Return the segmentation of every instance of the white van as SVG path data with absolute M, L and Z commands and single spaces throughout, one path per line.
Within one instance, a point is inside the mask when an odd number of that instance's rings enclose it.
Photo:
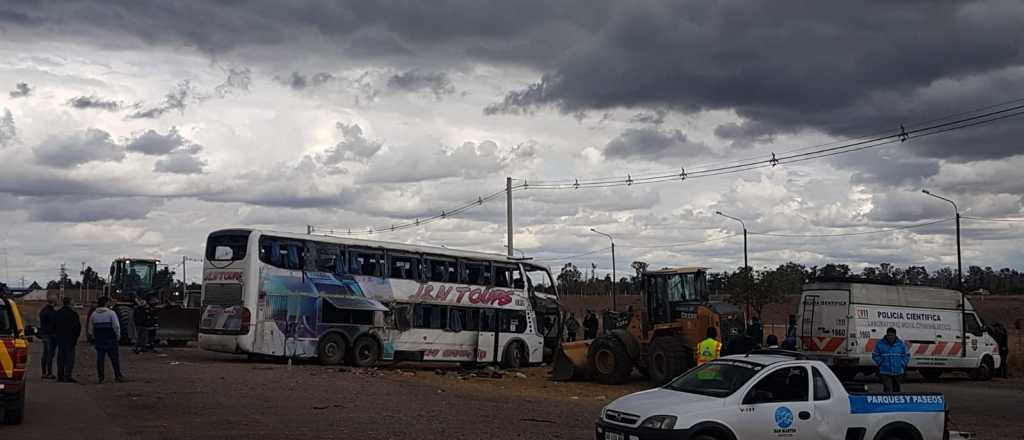
M 875 346 L 889 327 L 895 328 L 900 339 L 907 345 L 911 358 L 908 368 L 918 370 L 924 377 L 935 380 L 945 371 L 966 371 L 976 380 L 988 380 L 1001 362 L 996 342 L 985 330 L 969 300 L 961 313 L 961 292 L 929 287 L 879 284 L 864 282 L 828 282 L 809 284 L 804 287 L 798 313 L 800 348 L 811 358 L 825 362 L 842 378 L 851 379 L 859 372 L 869 375 L 877 370 L 871 356 Z

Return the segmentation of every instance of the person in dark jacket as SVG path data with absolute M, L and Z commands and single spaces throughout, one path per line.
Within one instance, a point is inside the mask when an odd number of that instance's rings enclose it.
M 133 322 L 135 329 L 135 342 L 134 353 L 138 354 L 148 349 L 149 333 L 147 327 L 147 323 L 149 320 L 149 304 L 146 302 L 141 302 L 134 307 L 133 316 Z
M 39 313 L 39 323 L 38 336 L 43 344 L 42 365 L 42 379 L 57 379 L 53 372 L 54 357 L 56 352 L 56 341 L 54 335 L 54 327 L 53 322 L 55 310 L 54 308 L 55 302 L 53 298 L 47 297 L 47 303 Z
M 910 359 L 910 355 L 905 344 L 897 336 L 895 328 L 888 328 L 885 337 L 878 341 L 875 346 L 872 356 L 873 361 L 879 366 L 879 372 L 885 392 L 901 392 L 901 380 L 905 373 L 907 365 Z
M 119 344 L 121 331 L 117 314 L 107 307 L 107 297 L 102 297 L 97 299 L 97 307 L 90 317 L 87 329 L 94 342 L 97 358 L 97 369 L 98 383 L 104 383 L 104 357 L 109 357 L 114 371 L 116 382 L 121 382 L 123 378 L 119 362 Z
M 777 336 L 773 334 L 769 334 L 766 339 L 765 345 L 767 349 L 779 349 L 780 345 Z
M 81 323 L 77 312 L 72 306 L 71 297 L 64 297 L 63 302 L 63 307 L 56 311 L 53 316 L 53 334 L 56 340 L 57 348 L 57 363 L 58 369 L 57 374 L 58 382 L 77 382 L 73 377 L 76 344 L 81 334 Z
M 789 315 L 787 328 L 785 336 L 781 345 L 781 348 L 787 350 L 796 350 L 797 348 L 796 315 Z
M 588 340 L 596 338 L 598 333 L 599 321 L 596 315 L 593 310 L 587 310 L 587 315 L 583 321 L 584 335 L 584 339 Z
M 997 344 L 1001 360 L 999 369 L 995 372 L 997 377 L 1008 378 L 1008 331 L 1002 324 L 997 322 L 989 330 L 989 332 Z
M 579 323 L 576 318 L 574 313 L 570 313 L 568 317 L 565 322 L 566 341 L 571 342 L 576 340 Z
M 734 329 L 729 338 L 724 351 L 727 355 L 746 354 L 760 346 L 752 336 L 749 336 L 753 326 L 749 326 L 745 333 L 739 333 Z

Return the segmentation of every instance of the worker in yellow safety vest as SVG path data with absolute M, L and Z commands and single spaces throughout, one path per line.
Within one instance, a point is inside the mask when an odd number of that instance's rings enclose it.
M 707 327 L 707 338 L 697 344 L 696 355 L 696 363 L 698 366 L 710 361 L 720 358 L 722 343 L 717 338 L 717 330 L 713 327 Z

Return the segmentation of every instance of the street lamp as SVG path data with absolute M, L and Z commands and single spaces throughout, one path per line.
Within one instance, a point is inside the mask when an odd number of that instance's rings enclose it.
M 519 252 L 521 256 L 520 258 L 525 259 L 526 259 L 525 252 L 520 249 L 516 248 L 509 248 L 509 246 L 507 245 L 503 245 L 505 248 L 513 250 L 515 252 Z
M 922 189 L 922 193 L 950 203 L 953 207 L 955 212 L 956 226 L 956 235 L 957 257 L 958 266 L 957 275 L 957 285 L 961 295 L 961 315 L 962 339 L 964 348 L 961 352 L 963 357 L 966 357 L 966 312 L 965 307 L 966 299 L 963 287 L 960 228 L 960 215 L 959 210 L 955 202 L 950 199 L 935 194 L 926 189 Z
M 616 301 L 616 275 L 615 252 L 615 245 L 613 237 L 609 234 L 605 233 L 599 231 L 594 228 L 591 228 L 590 231 L 602 235 L 606 237 L 610 240 L 611 244 L 612 270 L 612 310 L 617 312 Z
M 745 224 L 742 219 L 735 217 L 730 216 L 720 211 L 716 211 L 715 214 L 737 221 L 740 223 L 743 229 L 744 247 L 744 269 L 749 267 L 748 261 L 747 244 L 747 230 Z

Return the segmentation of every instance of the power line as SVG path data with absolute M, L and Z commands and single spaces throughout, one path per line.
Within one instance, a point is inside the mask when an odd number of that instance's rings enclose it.
M 1019 222 L 1024 222 L 1024 218 L 989 218 L 969 216 L 961 216 L 961 218 L 966 219 L 982 221 L 993 222 L 1010 222 L 1014 223 Z
M 639 174 L 635 177 L 627 173 L 627 177 L 582 179 L 571 178 L 544 180 L 531 184 L 527 179 L 514 179 L 523 182 L 511 187 L 512 191 L 543 189 L 556 190 L 628 186 L 724 175 L 777 166 L 781 164 L 796 163 L 864 150 L 907 141 L 911 139 L 929 136 L 989 123 L 1017 116 L 1024 115 L 1024 98 L 1020 98 L 927 121 L 933 124 L 907 131 L 902 124 L 898 132 L 884 131 L 875 136 L 855 138 L 850 142 L 835 145 L 840 141 L 824 144 L 816 147 L 806 147 L 785 151 L 779 154 L 773 152 L 768 159 L 737 160 L 718 163 L 722 166 L 699 166 L 688 171 L 682 166 L 678 172 L 648 173 Z M 507 191 L 503 189 L 448 210 L 443 210 L 432 216 L 402 223 L 359 228 L 355 229 L 313 225 L 309 225 L 307 231 L 311 234 L 317 232 L 327 235 L 370 235 L 378 233 L 393 232 L 418 227 L 457 216 L 503 195 Z M 1017 104 L 1004 109 L 992 110 L 1010 104 Z
M 911 229 L 934 225 L 941 223 L 953 221 L 953 218 L 948 218 L 916 224 L 869 231 L 862 231 L 846 233 L 824 234 L 784 234 L 760 232 L 748 231 L 749 234 L 754 235 L 796 238 L 819 237 L 840 237 L 849 236 L 866 235 L 890 232 L 894 231 Z
M 680 167 L 679 171 L 657 175 L 639 175 L 635 177 L 629 174 L 624 178 L 620 177 L 614 180 L 602 179 L 568 179 L 556 180 L 562 182 L 572 181 L 572 183 L 523 182 L 523 189 L 547 189 L 552 190 L 594 188 L 603 188 L 619 186 L 628 186 L 673 181 L 684 181 L 690 178 L 708 177 L 776 166 L 788 163 L 795 163 L 859 151 L 907 141 L 913 138 L 919 138 L 971 127 L 1022 115 L 1024 115 L 1024 105 L 1017 105 L 1004 109 L 991 111 L 910 130 L 901 127 L 901 131 L 845 144 L 796 153 L 771 154 L 769 158 L 716 167 L 691 169 Z

